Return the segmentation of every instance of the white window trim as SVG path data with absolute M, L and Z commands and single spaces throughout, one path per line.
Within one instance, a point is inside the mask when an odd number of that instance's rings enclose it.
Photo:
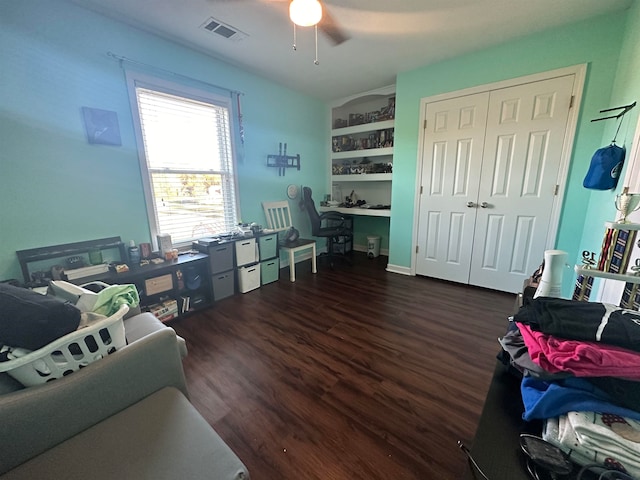
M 231 152 L 234 165 L 232 179 L 234 183 L 234 205 L 238 219 L 241 217 L 237 176 L 237 159 L 235 143 L 235 136 L 236 126 L 233 120 L 236 114 L 231 97 L 226 97 L 203 89 L 174 82 L 132 70 L 125 70 L 130 107 L 132 114 L 144 194 L 151 239 L 155 249 L 158 249 L 157 237 L 159 233 L 156 214 L 153 201 L 153 194 L 141 127 L 136 88 L 138 87 L 161 91 L 173 95 L 182 96 L 228 108 L 229 114 L 231 145 Z M 177 247 L 186 246 L 178 243 Z

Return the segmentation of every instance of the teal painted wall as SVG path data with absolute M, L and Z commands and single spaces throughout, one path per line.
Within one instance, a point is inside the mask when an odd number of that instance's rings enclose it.
M 288 89 L 187 48 L 98 15 L 62 0 L 26 0 L 18 2 L 0 2 L 0 279 L 22 278 L 15 254 L 17 250 L 117 235 L 140 243 L 150 239 L 133 126 L 124 74 L 118 63 L 107 56 L 109 52 L 199 80 L 244 92 L 242 103 L 246 140 L 238 166 L 241 216 L 244 221 L 265 222 L 260 201 L 285 199 L 288 183 L 309 185 L 316 192 L 326 191 L 329 127 L 328 106 L 323 102 Z M 81 116 L 82 106 L 116 111 L 123 141 L 120 147 L 87 144 Z M 266 167 L 266 155 L 277 152 L 279 142 L 287 142 L 289 153 L 301 153 L 302 171 L 288 170 L 285 177 L 278 177 L 277 169 Z M 310 231 L 308 217 L 293 205 L 294 223 L 304 236 Z
M 329 105 L 197 52 L 98 15 L 62 0 L 26 0 L 19 2 L 0 2 L 0 211 L 0 279 L 20 276 L 15 250 L 115 235 L 140 242 L 150 240 L 127 91 L 122 68 L 106 55 L 108 51 L 193 78 L 246 92 L 242 99 L 246 140 L 237 166 L 242 220 L 265 223 L 260 201 L 285 199 L 286 184 L 310 185 L 314 192 L 328 192 L 327 148 Z M 640 57 L 640 12 L 635 3 L 628 15 L 612 15 L 548 31 L 399 75 L 397 85 L 394 181 L 389 241 L 385 235 L 386 221 L 357 218 L 356 231 L 382 235 L 382 248 L 390 248 L 389 264 L 409 267 L 411 262 L 420 98 L 581 63 L 589 64 L 557 246 L 569 252 L 571 262 L 578 260 L 582 249 L 599 249 L 603 221 L 612 217 L 615 192 L 590 192 L 580 186 L 593 151 L 610 140 L 615 125 L 589 122 L 603 107 L 637 100 Z M 79 109 L 84 106 L 117 111 L 123 143 L 121 147 L 88 145 Z M 302 154 L 302 171 L 289 170 L 284 178 L 265 166 L 267 154 L 276 152 L 279 142 L 288 142 L 290 152 Z M 294 222 L 304 236 L 310 232 L 307 217 L 292 201 Z M 638 113 L 636 108 L 624 123 L 621 131 L 630 143 Z M 355 243 L 366 244 L 366 238 L 360 234 Z M 567 275 L 565 289 L 570 287 L 573 275 Z
M 616 106 L 629 104 L 640 99 L 640 3 L 635 2 L 624 17 L 626 21 L 623 40 L 621 48 L 610 100 L 605 104 L 609 106 Z M 601 247 L 604 230 L 603 222 L 614 220 L 616 216 L 615 203 L 615 196 L 621 192 L 624 186 L 623 179 L 633 159 L 627 157 L 621 179 L 616 189 L 611 191 L 592 191 L 588 203 L 587 212 L 581 237 L 580 248 L 598 253 Z M 636 107 L 624 117 L 617 139 L 617 144 L 626 148 L 630 154 L 640 108 Z M 604 129 L 603 135 L 599 140 L 599 146 L 604 146 L 609 144 L 615 135 L 618 124 L 616 120 L 602 121 Z M 597 286 L 596 281 L 592 298 L 597 298 L 595 294 Z M 571 288 L 570 284 L 565 286 L 565 290 Z
M 590 123 L 590 119 L 609 104 L 625 28 L 625 16 L 617 14 L 598 18 L 515 40 L 502 45 L 398 75 L 397 83 L 395 144 L 394 155 L 394 177 L 392 197 L 392 217 L 390 227 L 390 264 L 408 268 L 411 266 L 411 252 L 415 241 L 413 231 L 415 189 L 417 168 L 420 100 L 425 97 L 578 64 L 588 63 L 587 76 L 568 180 L 556 246 L 569 252 L 569 261 L 574 262 L 583 247 L 580 236 L 587 216 L 586 206 L 590 199 L 590 192 L 582 187 L 582 181 L 592 154 L 602 141 L 604 122 Z

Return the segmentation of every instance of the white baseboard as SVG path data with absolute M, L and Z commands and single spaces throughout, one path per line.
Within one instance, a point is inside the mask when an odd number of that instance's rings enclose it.
M 410 276 L 412 276 L 410 268 L 396 265 L 388 264 L 386 269 L 388 272 L 400 274 Z

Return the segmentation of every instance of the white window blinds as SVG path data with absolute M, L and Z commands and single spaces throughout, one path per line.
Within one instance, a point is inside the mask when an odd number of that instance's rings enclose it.
M 155 218 L 150 219 L 154 233 L 170 234 L 175 244 L 187 243 L 194 239 L 231 231 L 237 223 L 234 166 L 231 144 L 230 125 L 230 112 L 228 106 L 140 87 L 135 87 L 142 139 L 144 146 L 144 166 L 149 178 L 147 201 L 152 202 Z

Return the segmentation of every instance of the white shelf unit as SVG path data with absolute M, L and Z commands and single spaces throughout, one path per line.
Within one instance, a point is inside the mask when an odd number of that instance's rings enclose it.
M 373 173 L 371 174 L 364 174 L 342 175 L 332 175 L 332 182 L 355 182 L 378 181 L 384 181 L 388 182 L 392 181 L 392 173 Z
M 379 157 L 386 156 L 393 157 L 393 147 L 387 147 L 383 148 L 362 149 L 349 151 L 333 152 L 331 156 L 332 160 L 359 159 L 366 157 Z
M 331 130 L 330 178 L 332 186 L 332 199 L 342 202 L 353 191 L 358 200 L 365 200 L 372 205 L 391 205 L 391 195 L 393 156 L 393 140 L 395 100 L 395 86 L 388 86 L 346 98 L 334 104 L 332 110 L 332 127 L 338 127 Z M 389 210 L 353 209 L 355 208 L 340 209 L 332 208 L 353 215 L 390 216 Z M 367 121 L 376 116 L 372 112 L 378 112 L 384 119 L 377 121 Z M 365 121 L 366 123 L 348 125 L 349 121 Z M 343 141 L 346 148 L 356 148 L 351 150 L 337 151 L 343 147 Z M 373 148 L 366 148 L 373 144 L 384 146 Z M 372 213 L 356 213 L 361 210 Z M 350 173 L 337 173 L 345 170 Z M 374 171 L 385 173 L 370 173 Z M 356 116 L 362 116 L 359 120 Z

